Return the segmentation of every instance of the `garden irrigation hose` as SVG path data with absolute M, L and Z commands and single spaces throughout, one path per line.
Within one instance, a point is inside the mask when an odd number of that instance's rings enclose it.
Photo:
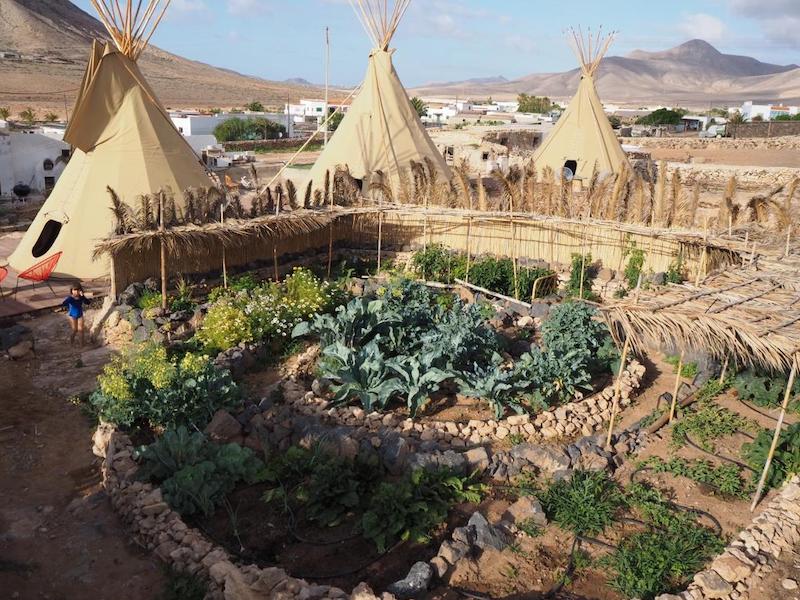
M 748 465 L 735 459 L 712 452 L 702 447 L 691 439 L 689 435 L 685 433 L 685 438 L 688 445 L 699 451 L 708 455 L 719 459 L 755 473 L 757 471 Z M 753 437 L 741 431 L 735 432 L 746 436 L 752 440 Z M 710 484 L 705 484 L 708 485 L 715 487 Z
M 342 572 L 324 575 L 291 573 L 295 578 L 307 580 L 326 580 L 337 579 L 341 577 L 345 577 L 357 574 L 362 572 L 371 566 L 384 558 L 393 552 L 406 542 L 402 540 L 384 552 L 357 568 Z
M 683 506 L 668 500 L 663 501 L 668 505 L 676 509 L 702 516 L 708 519 L 714 526 L 716 535 L 721 535 L 723 530 L 721 523 L 711 514 L 707 512 L 697 508 Z M 652 468 L 644 466 L 640 466 L 630 474 L 630 483 L 637 483 L 636 479 L 636 475 L 641 472 L 654 470 Z
M 766 418 L 776 422 L 779 420 L 778 417 L 773 416 L 766 412 L 761 407 L 757 407 L 751 403 L 747 402 L 742 398 L 737 396 L 737 400 L 746 407 L 758 414 Z M 784 421 L 783 426 L 788 428 L 789 424 Z M 776 406 L 774 410 L 780 410 L 780 406 Z

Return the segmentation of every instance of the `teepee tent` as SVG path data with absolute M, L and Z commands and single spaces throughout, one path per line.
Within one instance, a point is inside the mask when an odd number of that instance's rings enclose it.
M 170 0 L 150 0 L 143 9 L 141 1 L 127 0 L 127 6 L 121 6 L 117 0 L 92 0 L 115 45 L 94 42 L 72 116 L 64 139 L 74 147 L 73 155 L 53 190 L 8 261 L 15 270 L 22 271 L 49 257 L 61 252 L 55 271 L 56 276 L 92 279 L 109 275 L 108 259 L 92 259 L 95 245 L 115 231 L 115 221 L 108 187 L 112 188 L 123 202 L 134 208 L 139 196 L 169 188 L 180 202 L 185 188 L 209 187 L 211 183 L 202 164 L 177 129 L 143 77 L 136 63 L 167 8 Z
M 315 189 L 321 189 L 327 171 L 332 177 L 337 167 L 347 166 L 352 177 L 362 181 L 362 188 L 365 192 L 373 178 L 382 176 L 396 194 L 400 187 L 401 173 L 407 172 L 413 162 L 426 162 L 441 178 L 450 179 L 450 173 L 442 155 L 428 135 L 393 66 L 392 57 L 394 50 L 389 47 L 398 26 L 412 0 L 349 0 L 374 46 L 369 57 L 367 73 L 361 88 L 335 133 L 309 173 Z
M 551 132 L 534 155 L 535 165 L 541 169 L 549 166 L 558 175 L 571 173 L 577 180 L 589 179 L 596 167 L 598 174 L 618 174 L 628 162 L 624 152 L 605 113 L 595 86 L 594 76 L 614 38 L 614 33 L 604 36 L 600 30 L 594 38 L 590 32 L 586 37 L 582 32 L 571 30 L 572 45 L 580 63 L 581 77 L 577 92 Z

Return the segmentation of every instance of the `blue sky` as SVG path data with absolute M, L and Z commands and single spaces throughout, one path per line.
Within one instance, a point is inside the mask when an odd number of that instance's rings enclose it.
M 800 0 L 673 0 L 664 2 L 619 0 L 573 0 L 569 2 L 530 0 L 414 0 L 395 38 L 397 68 L 406 86 L 500 75 L 513 78 L 533 73 L 566 70 L 575 67 L 575 60 L 561 33 L 569 25 L 600 26 L 621 32 L 611 54 L 624 54 L 634 49 L 661 50 L 699 36 L 725 52 L 750 55 L 767 62 L 800 63 Z M 369 43 L 346 0 L 173 0 L 169 13 L 152 40 L 157 46 L 182 56 L 277 81 L 298 76 L 313 82 L 323 82 L 323 27 L 331 27 L 332 47 L 331 79 L 333 84 L 354 85 L 362 79 Z M 92 14 L 89 0 L 72 0 Z

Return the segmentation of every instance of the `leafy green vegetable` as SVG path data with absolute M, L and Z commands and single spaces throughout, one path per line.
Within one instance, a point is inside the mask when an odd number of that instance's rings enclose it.
M 574 471 L 569 481 L 563 480 L 553 483 L 539 498 L 548 517 L 562 528 L 573 532 L 577 535 L 596 535 L 604 531 L 612 522 L 625 503 L 622 491 L 606 472 Z
M 668 473 L 673 475 L 680 476 L 711 486 L 727 497 L 744 498 L 753 492 L 753 486 L 747 481 L 742 478 L 742 470 L 734 464 L 726 464 L 714 465 L 708 461 L 702 460 L 689 460 L 675 457 L 667 461 L 659 457 L 655 456 L 643 462 L 642 466 L 647 467 L 657 473 Z
M 791 475 L 800 473 L 800 422 L 790 426 L 781 433 L 778 442 L 771 464 L 766 482 L 769 487 L 778 487 Z M 765 465 L 774 434 L 772 430 L 762 430 L 758 435 L 753 443 L 743 445 L 743 455 L 748 463 L 755 471 L 755 477 L 759 479 Z
M 787 376 L 783 375 L 762 373 L 752 370 L 746 370 L 736 375 L 733 381 L 733 386 L 741 399 L 760 407 L 771 408 L 776 408 L 781 406 L 788 382 Z M 794 412 L 800 412 L 800 401 L 796 398 L 800 391 L 800 379 L 795 381 L 792 392 L 794 398 L 790 400 L 789 409 Z

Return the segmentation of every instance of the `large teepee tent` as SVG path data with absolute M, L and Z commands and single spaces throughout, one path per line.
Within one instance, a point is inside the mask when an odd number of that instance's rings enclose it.
M 614 33 L 604 36 L 601 31 L 594 36 L 571 30 L 572 45 L 580 63 L 581 77 L 577 92 L 553 129 L 535 154 L 534 159 L 538 168 L 550 167 L 557 174 L 565 173 L 567 167 L 576 179 L 589 179 L 596 167 L 599 174 L 618 174 L 627 162 L 626 156 L 614 133 L 596 90 L 594 76 L 614 38 Z
M 9 260 L 11 266 L 19 272 L 61 251 L 55 275 L 91 279 L 108 275 L 109 266 L 103 259 L 92 259 L 95 244 L 115 230 L 115 220 L 107 187 L 111 187 L 123 202 L 135 207 L 139 195 L 155 193 L 168 187 L 180 202 L 182 191 L 190 187 L 209 187 L 211 183 L 201 163 L 177 129 L 143 77 L 136 63 L 167 8 L 170 0 L 149 0 L 143 8 L 143 1 L 127 0 L 127 6 L 121 6 L 119 0 L 92 0 L 115 45 L 94 42 L 72 117 L 63 139 L 75 147 L 73 155 L 51 194 Z
M 401 174 L 408 171 L 412 162 L 425 162 L 442 177 L 450 179 L 449 170 L 442 156 L 428 135 L 393 66 L 390 44 L 399 24 L 412 0 L 349 0 L 373 44 L 366 76 L 361 88 L 333 137 L 311 170 L 310 177 L 316 190 L 321 188 L 327 171 L 332 177 L 337 167 L 347 166 L 352 177 L 363 181 L 362 189 L 367 190 L 370 182 L 380 173 L 395 193 L 400 189 Z

